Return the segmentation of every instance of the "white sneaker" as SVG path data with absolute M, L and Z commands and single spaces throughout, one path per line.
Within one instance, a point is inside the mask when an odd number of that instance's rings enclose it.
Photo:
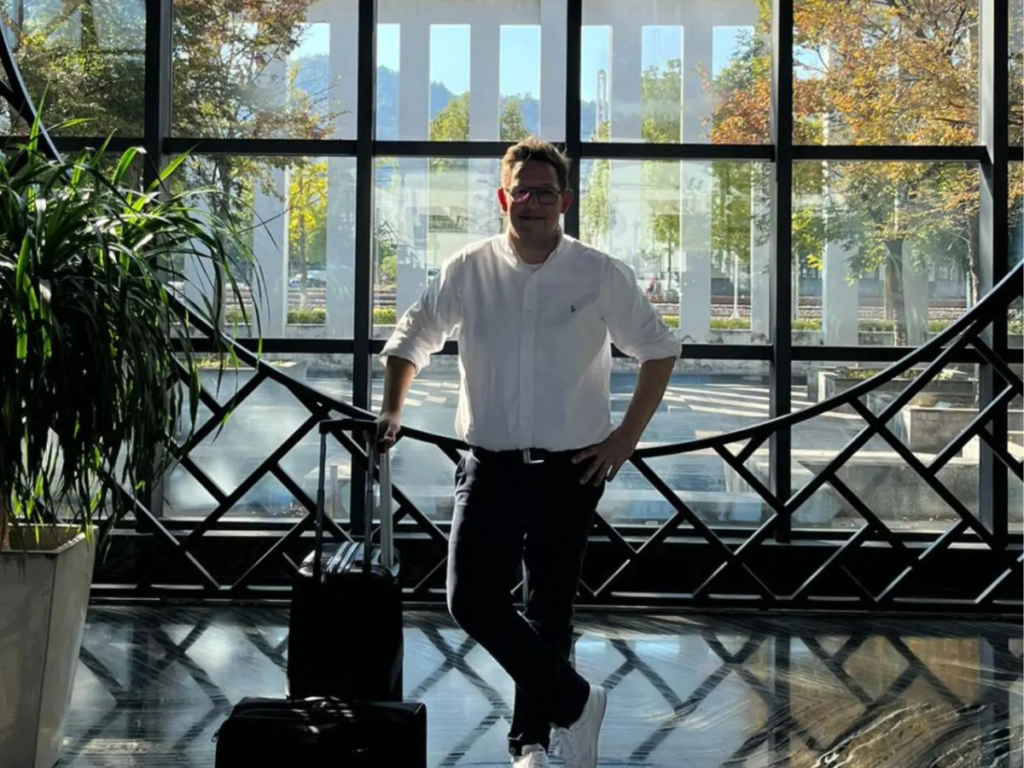
M 567 768 L 596 768 L 597 764 L 600 729 L 607 706 L 607 692 L 602 688 L 591 685 L 589 697 L 580 718 L 568 728 L 558 728 L 560 752 Z
M 513 768 L 550 768 L 547 752 L 541 745 L 528 745 L 523 747 L 521 756 L 517 757 L 513 757 L 512 764 Z

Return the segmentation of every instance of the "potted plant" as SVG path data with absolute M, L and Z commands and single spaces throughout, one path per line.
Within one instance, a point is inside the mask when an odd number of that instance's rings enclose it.
M 21 768 L 49 768 L 58 760 L 82 635 L 94 558 L 137 495 L 159 491 L 158 481 L 175 458 L 179 438 L 188 438 L 198 412 L 199 374 L 187 331 L 190 317 L 217 324 L 226 285 L 238 296 L 234 274 L 252 261 L 250 249 L 230 226 L 211 217 L 195 196 L 205 192 L 169 183 L 185 157 L 176 158 L 147 190 L 128 183 L 142 157 L 134 148 L 113 159 L 102 148 L 62 160 L 49 159 L 39 148 L 39 127 L 34 125 L 28 142 L 0 156 L 0 763 Z M 183 303 L 183 262 L 200 258 L 216 289 L 201 305 Z M 215 347 L 223 363 L 229 348 L 217 338 Z

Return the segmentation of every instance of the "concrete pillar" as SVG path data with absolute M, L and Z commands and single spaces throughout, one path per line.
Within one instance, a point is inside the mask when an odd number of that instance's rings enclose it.
M 710 330 L 711 308 L 711 242 L 710 211 L 712 178 L 709 164 L 704 162 L 681 162 L 682 211 L 680 239 L 682 250 L 682 263 L 680 268 L 679 335 L 684 342 L 707 343 Z
M 427 272 L 424 252 L 418 252 L 407 243 L 403 242 L 398 245 L 398 260 L 396 302 L 397 319 L 401 317 L 407 309 L 419 300 L 427 284 Z
M 927 342 L 928 314 L 929 299 L 928 292 L 928 275 L 926 271 L 917 269 L 913 262 L 913 251 L 912 246 L 904 240 L 902 256 L 902 278 L 907 328 L 907 344 L 911 346 L 917 346 Z
M 399 122 L 398 126 L 399 140 L 424 140 L 428 139 L 429 119 L 430 70 L 430 25 L 425 23 L 402 23 L 400 41 L 399 109 Z
M 609 89 L 610 99 L 611 137 L 613 141 L 630 141 L 639 142 L 641 138 L 642 46 L 641 26 L 637 23 L 617 23 L 611 29 L 611 72 Z
M 328 158 L 328 171 L 326 251 L 326 282 L 325 301 L 327 316 L 325 330 L 328 338 L 353 338 L 354 328 L 355 213 L 355 166 L 353 158 Z
M 204 307 L 204 297 L 213 299 L 214 274 L 207 259 L 192 254 L 185 256 L 183 267 L 183 273 L 185 280 L 184 295 L 187 305 L 195 307 Z M 194 172 L 186 162 L 186 178 L 192 186 L 201 186 L 217 183 L 211 179 L 205 179 Z M 210 199 L 204 195 L 196 198 L 195 205 L 206 213 L 211 213 Z M 196 242 L 192 244 L 199 253 L 208 254 L 210 250 L 201 243 Z M 239 328 L 239 335 L 247 335 L 244 328 Z M 201 159 L 196 160 L 201 163 L 205 161 Z
M 254 191 L 253 222 L 253 252 L 262 272 L 264 283 L 260 317 L 262 334 L 266 337 L 284 337 L 287 314 L 288 290 L 288 218 L 286 214 L 287 176 L 283 169 L 269 169 L 270 178 L 269 191 L 258 185 Z
M 760 164 L 755 164 L 752 169 L 750 250 L 751 256 L 750 268 L 751 272 L 750 304 L 752 341 L 756 343 L 771 341 L 771 315 L 770 266 L 771 248 L 770 237 L 758 231 L 757 222 L 764 219 L 768 214 L 770 207 L 770 199 L 767 194 L 767 183 L 766 168 Z
M 771 210 L 771 190 L 774 185 L 769 164 L 756 163 L 753 168 L 751 215 L 751 328 L 753 341 L 770 341 L 772 333 L 771 320 L 771 238 L 770 233 L 758 231 L 758 222 L 767 221 Z M 756 26 L 756 14 L 752 8 L 742 14 L 745 22 Z
M 396 227 L 399 242 L 398 251 L 398 267 L 396 301 L 396 309 L 398 319 L 414 303 L 419 299 L 426 285 L 429 208 L 430 193 L 429 188 L 428 158 L 403 158 L 398 161 L 401 175 L 401 197 L 400 226 Z
M 331 113 L 336 115 L 333 128 L 333 138 L 354 139 L 357 134 L 358 49 L 358 25 L 352 22 L 358 18 L 358 0 L 332 0 L 324 7 L 328 14 L 326 19 L 330 26 L 329 57 L 329 106 Z
M 477 23 L 472 26 L 470 33 L 470 119 L 469 136 L 470 140 L 489 141 L 497 141 L 499 137 L 500 91 L 500 26 L 496 24 L 487 24 Z
M 641 142 L 641 112 L 642 38 L 640 25 L 631 22 L 615 24 L 611 32 L 609 99 L 610 133 L 612 141 Z M 636 248 L 650 245 L 649 237 L 642 236 L 646 226 L 642 201 L 642 162 L 628 160 L 611 160 L 609 171 L 609 215 L 608 248 L 611 255 L 629 263 L 636 260 Z M 641 236 L 638 244 L 634 224 L 641 228 Z
M 680 335 L 682 339 L 702 343 L 708 340 L 711 315 L 711 200 L 713 180 L 711 163 L 682 162 L 680 172 L 683 207 L 680 242 L 683 251 L 680 298 Z M 683 115 L 682 140 L 686 143 L 708 143 L 707 129 L 702 119 L 710 114 L 711 106 L 703 89 L 700 72 L 712 70 L 712 52 L 713 28 L 710 21 L 697 18 L 683 28 Z
M 567 0 L 540 0 L 541 48 L 540 83 L 540 107 L 539 124 L 540 136 L 549 141 L 565 141 L 565 97 L 566 77 L 565 44 L 567 32 Z M 578 127 L 570 125 L 570 130 L 577 131 Z
M 325 305 L 327 314 L 325 331 L 328 338 L 352 338 L 354 333 L 354 300 L 355 232 L 354 220 L 355 200 L 354 162 L 347 158 L 328 158 L 328 166 Z M 325 5 L 330 25 L 330 50 L 329 63 L 330 85 L 329 97 L 330 111 L 335 114 L 334 135 L 339 138 L 355 138 L 357 130 L 356 113 L 358 77 L 357 25 L 352 24 L 352 19 L 357 17 L 358 3 L 354 0 L 342 0 Z
M 703 87 L 701 72 L 712 72 L 713 25 L 709 19 L 704 19 L 698 16 L 685 25 L 683 32 L 683 69 L 682 73 L 683 143 L 710 143 L 709 126 L 703 121 L 713 113 L 714 101 Z
M 468 192 L 468 243 L 483 239 L 502 232 L 501 215 L 497 197 L 497 189 L 500 185 L 500 165 L 491 159 L 469 159 L 468 164 L 469 187 Z
M 838 242 L 829 242 L 825 246 L 822 275 L 822 321 L 825 345 L 857 346 L 858 340 L 859 294 L 857 284 L 847 280 L 850 273 L 849 262 L 857 254 Z

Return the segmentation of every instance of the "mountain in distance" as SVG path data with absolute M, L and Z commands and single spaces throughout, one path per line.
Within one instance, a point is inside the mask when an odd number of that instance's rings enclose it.
M 376 109 L 377 139 L 386 140 L 398 140 L 399 89 L 399 73 L 386 67 L 378 66 L 376 74 Z M 298 67 L 295 86 L 312 95 L 322 113 L 328 112 L 327 97 L 329 78 L 329 62 L 326 54 L 298 59 L 295 63 Z M 431 82 L 430 87 L 429 113 L 431 120 L 456 97 L 443 83 Z M 532 97 L 524 98 L 518 95 L 523 123 L 532 134 L 539 130 L 539 100 Z M 586 140 L 592 135 L 596 120 L 596 103 L 584 101 L 581 105 L 581 135 Z M 502 97 L 503 104 L 510 97 Z

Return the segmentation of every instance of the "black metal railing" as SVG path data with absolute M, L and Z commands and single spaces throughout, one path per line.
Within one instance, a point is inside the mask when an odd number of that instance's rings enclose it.
M 940 335 L 855 387 L 805 409 L 722 435 L 637 449 L 630 461 L 674 511 L 652 534 L 626 533 L 599 515 L 594 538 L 607 541 L 601 577 L 584 579 L 581 600 L 593 604 L 739 605 L 780 608 L 839 607 L 871 610 L 905 608 L 997 611 L 1021 608 L 1019 585 L 1023 558 L 1018 541 L 991 528 L 939 478 L 941 470 L 975 437 L 1020 481 L 1023 466 L 988 428 L 995 419 L 1005 419 L 1010 404 L 1024 392 L 1007 353 L 999 354 L 982 336 L 1021 294 L 1023 264 L 1019 264 L 980 301 Z M 187 529 L 154 513 L 144 499 L 134 499 L 136 537 L 146 537 L 145 558 L 135 549 L 131 583 L 98 587 L 97 594 L 152 596 L 187 593 L 198 597 L 245 598 L 268 596 L 260 587 L 269 571 L 295 571 L 302 538 L 311 532 L 315 502 L 282 465 L 282 459 L 324 420 L 339 415 L 372 418 L 372 413 L 317 390 L 279 370 L 245 346 L 192 315 L 191 328 L 230 347 L 240 361 L 252 367 L 255 375 L 222 404 L 204 388 L 201 399 L 211 415 L 178 450 L 179 465 L 216 501 L 211 513 Z M 192 457 L 193 450 L 222 424 L 226 417 L 269 381 L 281 386 L 308 412 L 305 419 L 231 491 L 224 490 Z M 966 427 L 926 464 L 892 432 L 888 423 L 948 365 L 968 353 L 977 357 L 1000 385 Z M 881 438 L 904 463 L 955 514 L 954 523 L 944 531 L 913 540 L 889 526 L 839 474 L 870 441 Z M 653 470 L 651 459 L 712 451 L 756 494 L 771 514 L 753 530 L 715 530 Z M 224 517 L 264 478 L 275 478 L 305 513 L 295 524 L 268 540 L 265 549 L 247 552 L 245 564 L 230 579 L 218 578 L 197 553 L 208 533 L 221 530 Z M 844 406 L 854 411 L 866 425 L 796 492 L 779 492 L 747 463 L 766 442 L 788 447 L 793 428 Z M 794 586 L 772 586 L 776 558 L 764 559 L 762 549 L 786 545 L 795 513 L 827 485 L 861 518 L 861 525 L 819 549 Z M 442 590 L 448 533 L 416 505 L 399 484 L 394 487 L 396 530 L 419 560 L 407 572 L 405 587 L 409 600 L 437 601 Z M 658 583 L 630 581 L 631 575 L 664 553 L 665 546 L 682 538 L 702 548 L 702 572 L 687 589 L 659 595 Z M 943 556 L 962 542 L 983 553 L 988 574 L 968 593 L 953 597 L 907 586 L 929 579 L 943 567 Z M 8 45 L 0 43 L 0 58 L 9 81 L 0 91 L 28 121 L 36 115 Z M 454 438 L 405 427 L 402 438 L 436 446 L 454 463 L 466 446 Z M 913 370 L 917 373 L 876 415 L 866 402 L 866 396 Z M 857 573 L 857 562 L 867 561 L 870 543 L 872 563 L 880 545 L 896 573 L 885 578 Z M 366 452 L 352 437 L 339 433 L 338 440 L 357 466 L 365 467 Z M 351 538 L 353 530 L 329 518 L 328 533 L 338 539 Z M 46 151 L 59 155 L 45 128 L 39 138 Z M 412 542 L 425 536 L 431 546 L 419 547 Z

